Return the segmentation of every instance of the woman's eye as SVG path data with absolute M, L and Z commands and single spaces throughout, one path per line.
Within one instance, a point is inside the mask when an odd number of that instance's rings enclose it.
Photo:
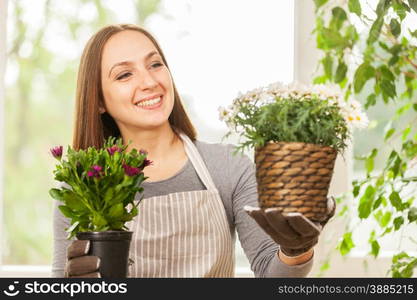
M 158 62 L 158 63 L 151 64 L 153 65 L 151 66 L 155 68 L 161 66 L 164 64 Z
M 115 79 L 120 80 L 126 78 L 132 74 L 129 72 L 122 74 Z

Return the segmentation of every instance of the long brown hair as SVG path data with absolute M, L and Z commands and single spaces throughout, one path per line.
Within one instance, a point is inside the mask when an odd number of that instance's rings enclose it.
M 130 24 L 121 24 L 119 25 L 112 25 L 104 27 L 91 37 L 85 47 L 81 59 L 78 72 L 76 97 L 75 116 L 75 122 L 73 140 L 73 148 L 77 150 L 81 149 L 85 149 L 91 146 L 99 148 L 103 146 L 104 139 L 108 138 L 109 136 L 120 137 L 120 131 L 113 118 L 107 112 L 100 114 L 99 107 L 104 105 L 104 99 L 102 91 L 101 78 L 101 66 L 102 54 L 105 43 L 116 33 L 126 30 L 132 30 L 140 32 L 147 36 L 155 46 L 162 58 L 165 65 L 169 68 L 164 55 L 157 41 L 148 31 L 141 27 Z M 183 106 L 174 82 L 173 81 L 174 97 L 174 104 L 173 109 L 169 117 L 169 122 L 172 128 L 185 134 L 193 141 L 196 139 L 196 131 L 187 114 Z

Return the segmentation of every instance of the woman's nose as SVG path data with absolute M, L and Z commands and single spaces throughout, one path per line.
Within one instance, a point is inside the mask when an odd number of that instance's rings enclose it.
M 152 89 L 156 87 L 158 83 L 149 71 L 146 70 L 140 73 L 138 83 L 141 89 L 145 90 L 148 89 Z

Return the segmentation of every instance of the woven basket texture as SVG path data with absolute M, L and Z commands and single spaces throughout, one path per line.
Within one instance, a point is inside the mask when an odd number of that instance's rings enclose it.
M 327 218 L 327 196 L 337 154 L 333 148 L 314 144 L 301 143 L 295 142 L 270 142 L 264 146 L 255 150 L 256 176 L 258 185 L 259 203 L 261 208 L 266 208 L 277 207 L 282 213 L 295 212 L 299 212 L 308 218 L 313 221 L 321 222 Z

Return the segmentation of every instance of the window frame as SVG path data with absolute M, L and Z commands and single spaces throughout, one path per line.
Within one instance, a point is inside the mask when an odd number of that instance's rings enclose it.
M 8 0 L 0 1 L 0 137 L 4 137 L 5 124 L 4 119 L 5 114 L 4 111 L 5 87 L 5 83 L 4 81 L 5 77 L 6 61 L 7 61 L 6 57 L 7 47 L 6 49 L 7 30 L 6 26 L 7 22 L 7 16 Z M 2 246 L 4 243 L 2 231 L 4 230 L 3 215 L 3 206 L 4 184 L 4 162 L 4 139 L 0 138 L 0 276 L 2 275 L 2 271 L 3 267 L 2 262 Z
M 294 79 L 303 82 L 309 81 L 311 75 L 316 67 L 319 56 L 319 52 L 315 47 L 315 41 L 311 34 L 315 18 L 313 1 L 295 1 L 294 6 L 294 22 L 293 26 L 294 32 L 294 62 L 293 60 Z M 4 0 L 0 2 L 0 136 L 4 136 L 5 128 L 4 120 L 5 78 L 7 55 L 6 45 L 7 31 L 7 16 L 8 0 Z M 4 241 L 0 239 L 0 277 L 50 277 L 51 266 L 45 265 L 40 266 L 28 265 L 2 265 L 2 245 L 4 245 Z M 334 257 L 331 267 L 326 273 L 332 276 L 341 276 L 342 273 L 348 276 L 369 276 L 374 274 L 367 274 L 361 267 L 363 256 L 350 256 L 343 260 L 338 257 Z M 336 164 L 335 178 L 343 178 L 332 184 L 330 194 L 336 194 L 347 191 L 349 188 L 352 171 L 352 167 L 351 148 L 347 157 L 347 161 L 343 163 L 340 159 Z M 320 261 L 324 259 L 327 253 L 325 250 L 326 246 L 321 243 L 316 248 L 315 265 L 309 276 L 316 276 L 321 264 Z M 0 231 L 4 230 L 3 215 L 4 175 L 4 169 L 0 167 L 0 224 L 1 224 Z M 236 268 L 235 277 L 253 277 L 251 270 L 245 266 L 241 268 Z M 4 165 L 4 139 L 0 139 L 0 166 Z M 356 267 L 354 275 L 344 272 L 347 265 Z M 377 260 L 385 267 L 391 258 L 388 257 L 382 257 Z M 330 237 L 325 229 L 321 238 L 322 241 Z M 344 226 L 340 226 L 340 234 Z

